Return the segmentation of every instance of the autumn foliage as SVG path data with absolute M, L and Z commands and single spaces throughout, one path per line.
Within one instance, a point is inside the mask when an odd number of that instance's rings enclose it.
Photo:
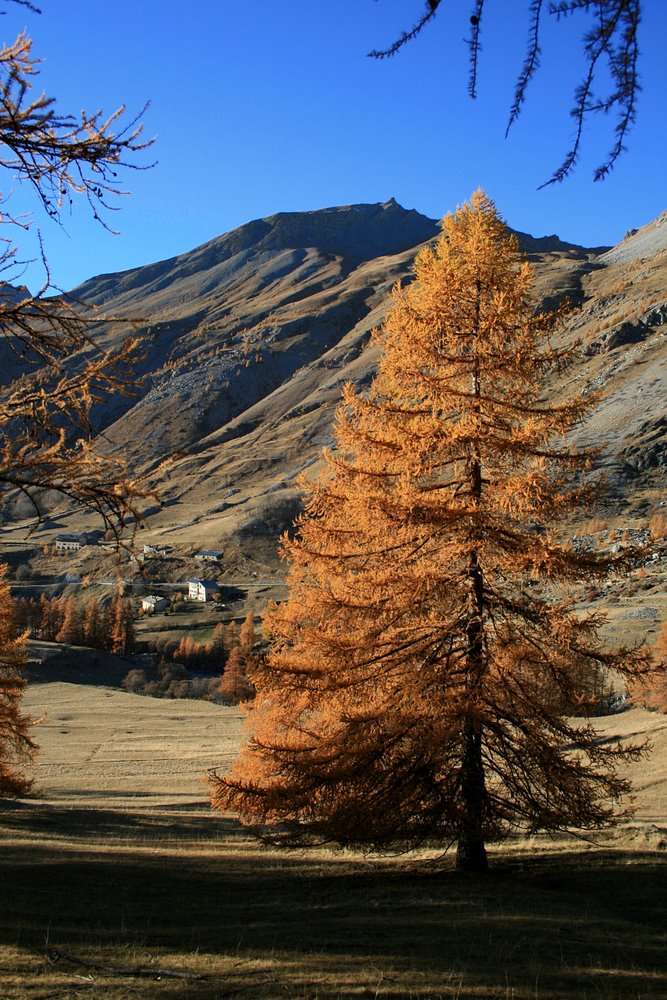
M 549 341 L 558 317 L 533 314 L 530 270 L 489 198 L 479 192 L 444 223 L 442 239 L 417 257 L 414 283 L 394 290 L 393 305 L 376 340 L 382 350 L 378 373 L 366 395 L 347 386 L 335 427 L 337 446 L 317 482 L 306 485 L 305 511 L 282 546 L 289 563 L 289 599 L 268 615 L 273 650 L 252 676 L 259 692 L 249 718 L 250 739 L 230 774 L 212 776 L 214 806 L 238 812 L 243 821 L 295 841 L 324 841 L 378 848 L 412 846 L 429 839 L 457 844 L 459 868 L 482 871 L 487 867 L 485 844 L 520 826 L 528 831 L 602 827 L 615 819 L 629 785 L 616 768 L 642 752 L 642 747 L 601 744 L 587 718 L 570 719 L 572 704 L 586 714 L 588 677 L 610 668 L 631 679 L 650 670 L 649 658 L 639 650 L 606 650 L 599 638 L 600 616 L 575 612 L 571 585 L 599 579 L 621 566 L 604 556 L 576 552 L 556 535 L 559 519 L 593 499 L 581 475 L 591 456 L 576 454 L 564 437 L 592 404 L 581 396 L 552 406 L 544 401 L 545 380 L 564 369 L 572 355 Z
M 0 798 L 26 794 L 33 783 L 20 771 L 22 766 L 32 761 L 36 748 L 28 734 L 31 720 L 20 711 L 21 696 L 26 683 L 22 671 L 26 659 L 24 650 L 25 635 L 17 635 L 13 612 L 13 605 L 3 566 L 0 570 L 0 646 Z
M 652 654 L 656 670 L 648 676 L 640 678 L 631 686 L 631 695 L 634 702 L 645 708 L 667 714 L 667 622 L 664 622 L 652 650 Z

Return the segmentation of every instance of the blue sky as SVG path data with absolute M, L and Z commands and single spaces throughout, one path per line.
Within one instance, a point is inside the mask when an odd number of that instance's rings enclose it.
M 538 236 L 557 233 L 562 239 L 591 246 L 618 242 L 629 228 L 642 226 L 666 208 L 667 4 L 662 0 L 645 0 L 640 40 L 642 92 L 637 123 L 629 138 L 629 149 L 606 181 L 594 184 L 591 174 L 611 144 L 613 120 L 602 121 L 588 127 L 583 155 L 574 175 L 560 185 L 537 190 L 563 159 L 573 127 L 568 111 L 582 68 L 579 17 L 546 27 L 541 69 L 529 92 L 524 111 L 506 141 L 504 128 L 527 37 L 527 0 L 487 0 L 477 101 L 467 97 L 467 37 L 472 0 L 447 0 L 430 26 L 394 59 L 378 62 L 365 57 L 370 49 L 387 45 L 422 13 L 422 0 L 166 0 L 40 0 L 41 16 L 9 4 L 0 25 L 4 42 L 26 26 L 42 62 L 40 83 L 64 111 L 102 107 L 109 112 L 124 102 L 135 113 L 149 99 L 145 130 L 157 139 L 152 151 L 137 162 L 158 161 L 150 171 L 125 173 L 130 194 L 109 221 L 122 235 L 114 237 L 95 224 L 83 203 L 58 227 L 35 211 L 55 284 L 68 289 L 94 274 L 121 270 L 176 255 L 252 219 L 275 213 L 395 198 L 402 205 L 438 219 L 482 185 L 511 226 Z M 10 207 L 15 211 L 30 206 L 17 187 Z M 40 276 L 31 268 L 22 279 L 34 287 Z M 24 243 L 24 256 L 35 251 Z

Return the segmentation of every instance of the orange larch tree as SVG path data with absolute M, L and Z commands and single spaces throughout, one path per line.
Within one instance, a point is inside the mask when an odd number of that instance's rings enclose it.
M 120 592 L 112 599 L 110 614 L 110 631 L 109 644 L 111 651 L 122 657 L 128 657 L 132 651 L 135 639 L 134 626 L 134 608 L 131 600 L 124 598 Z
M 622 813 L 619 801 L 630 787 L 617 766 L 643 753 L 643 747 L 601 743 L 587 718 L 573 720 L 565 713 L 582 695 L 582 678 L 603 668 L 636 678 L 651 669 L 644 651 L 605 649 L 599 638 L 600 616 L 576 613 L 570 586 L 621 568 L 620 560 L 576 552 L 554 534 L 559 518 L 594 498 L 580 475 L 591 457 L 573 452 L 563 437 L 591 406 L 583 397 L 550 406 L 544 399 L 545 379 L 568 364 L 573 354 L 549 342 L 557 317 L 533 313 L 531 271 L 491 201 L 479 191 L 470 202 L 444 220 L 441 240 L 416 257 L 416 282 L 394 291 L 393 305 L 377 338 L 381 351 L 378 373 L 365 396 L 347 386 L 336 424 L 337 445 L 318 481 L 306 487 L 305 511 L 282 546 L 290 564 L 288 600 L 269 613 L 272 650 L 252 676 L 259 692 L 249 719 L 251 737 L 230 774 L 212 776 L 214 806 L 237 811 L 244 822 L 266 828 L 281 823 L 279 837 L 380 848 L 412 846 L 429 839 L 457 844 L 457 866 L 474 872 L 487 870 L 486 843 L 520 826 L 529 831 L 603 827 Z
M 26 683 L 22 671 L 25 661 L 25 635 L 17 635 L 13 611 L 14 607 L 9 587 L 5 579 L 6 567 L 0 565 L 0 606 L 2 610 L 0 617 L 0 798 L 27 794 L 32 784 L 20 767 L 31 762 L 37 749 L 28 735 L 32 720 L 21 712 L 21 697 Z
M 634 702 L 650 710 L 655 710 L 667 715 L 667 622 L 663 622 L 662 626 L 652 650 L 652 655 L 656 668 L 656 672 L 650 676 L 642 678 L 631 687 L 631 695 Z
M 224 671 L 218 684 L 217 691 L 228 703 L 236 705 L 252 699 L 254 692 L 254 687 L 248 676 L 246 661 L 242 647 L 238 645 L 232 648 L 225 664 Z

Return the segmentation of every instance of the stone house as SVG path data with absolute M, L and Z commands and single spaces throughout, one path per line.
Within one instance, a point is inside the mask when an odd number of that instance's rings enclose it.
M 142 599 L 142 610 L 146 613 L 150 614 L 163 611 L 169 606 L 169 600 L 165 597 L 157 595 L 149 595 Z
M 56 551 L 78 551 L 88 543 L 87 535 L 78 533 L 60 534 L 55 537 L 55 547 Z
M 194 558 L 199 561 L 214 562 L 219 562 L 223 552 L 216 550 L 202 550 L 197 552 Z

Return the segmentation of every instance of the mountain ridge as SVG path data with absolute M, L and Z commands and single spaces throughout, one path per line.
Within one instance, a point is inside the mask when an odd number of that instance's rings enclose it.
M 410 280 L 413 256 L 439 234 L 439 224 L 390 200 L 372 205 L 341 206 L 304 213 L 280 213 L 249 223 L 173 258 L 86 281 L 71 293 L 97 307 L 100 317 L 94 334 L 102 347 L 114 347 L 127 327 L 104 317 L 137 318 L 145 354 L 138 373 L 144 380 L 134 400 L 111 399 L 96 407 L 94 417 L 108 447 L 122 452 L 163 498 L 142 529 L 152 541 L 178 538 L 189 547 L 239 545 L 265 559 L 275 558 L 276 540 L 298 508 L 298 475 L 317 465 L 323 444 L 332 444 L 332 419 L 345 381 L 361 387 L 369 383 L 378 354 L 369 336 L 387 311 L 394 282 Z M 553 308 L 568 299 L 572 306 L 560 337 L 582 341 L 583 357 L 552 392 L 577 391 L 603 383 L 608 395 L 602 410 L 577 432 L 578 441 L 599 443 L 611 427 L 614 438 L 603 442 L 602 465 L 632 504 L 649 489 L 665 458 L 662 396 L 665 356 L 663 323 L 667 320 L 667 264 L 662 243 L 667 224 L 661 217 L 628 238 L 650 249 L 649 257 L 614 255 L 615 248 L 578 246 L 553 237 L 516 234 L 535 271 L 535 308 Z M 85 515 L 51 510 L 52 524 L 73 528 L 89 526 Z

